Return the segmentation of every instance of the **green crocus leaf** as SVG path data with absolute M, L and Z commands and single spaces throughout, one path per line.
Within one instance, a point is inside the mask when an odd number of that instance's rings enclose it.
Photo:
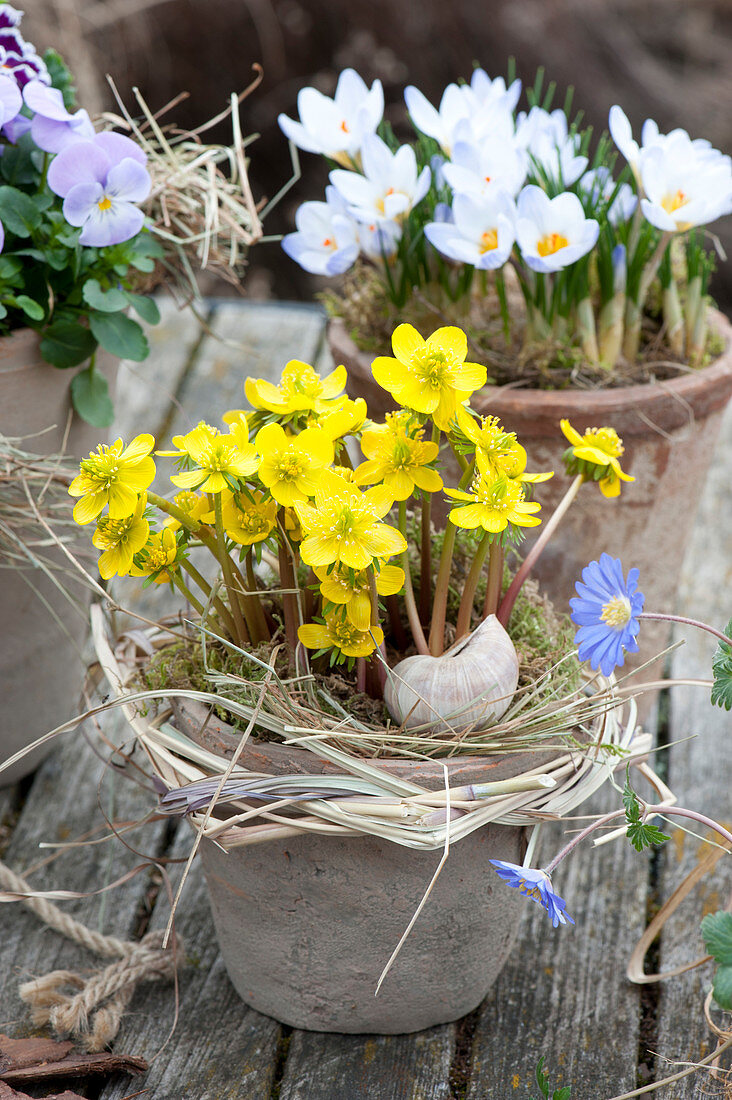
M 91 367 L 76 374 L 71 383 L 71 394 L 73 406 L 81 418 L 93 426 L 101 428 L 111 426 L 114 416 L 114 410 L 106 379 Z
M 139 324 L 122 313 L 111 313 L 91 312 L 89 318 L 91 332 L 100 345 L 112 354 L 120 358 L 139 362 L 147 357 L 149 350 L 148 343 Z
M 713 675 L 713 684 L 711 694 L 711 702 L 728 710 L 732 709 L 732 619 L 725 628 L 724 633 L 731 638 L 729 646 L 720 642 L 714 655 L 712 663 Z
M 6 230 L 21 238 L 28 238 L 39 225 L 41 220 L 41 212 L 31 198 L 23 192 L 14 187 L 4 184 L 0 189 L 0 220 Z
M 107 313 L 118 312 L 127 308 L 127 297 L 122 291 L 114 287 L 104 291 L 97 279 L 88 279 L 85 283 L 82 291 L 85 302 L 96 310 Z
M 160 312 L 156 302 L 151 298 L 147 296 L 134 294 L 125 290 L 124 294 L 128 302 L 141 318 L 145 322 L 152 325 L 158 324 L 160 320 Z
M 97 339 L 86 327 L 71 321 L 57 321 L 43 331 L 40 348 L 43 358 L 52 365 L 63 369 L 79 365 L 91 356 L 97 347 Z
M 723 910 L 703 917 L 701 924 L 701 929 L 707 952 L 712 955 L 718 965 L 713 984 L 713 995 L 718 1004 L 725 1010 L 732 1010 L 732 914 Z

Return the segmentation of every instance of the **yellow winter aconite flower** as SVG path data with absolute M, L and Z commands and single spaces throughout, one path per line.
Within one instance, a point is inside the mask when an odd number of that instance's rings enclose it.
M 92 538 L 93 546 L 103 551 L 98 563 L 99 572 L 103 579 L 108 579 L 116 574 L 122 576 L 129 574 L 133 563 L 133 557 L 148 543 L 149 531 L 149 524 L 144 517 L 147 500 L 145 493 L 137 501 L 133 513 L 121 519 L 113 519 L 109 516 L 101 517 L 98 521 L 97 528 Z
M 375 558 L 384 559 L 403 552 L 407 547 L 405 539 L 397 529 L 380 522 L 392 506 L 394 498 L 384 486 L 378 486 L 363 492 L 354 485 L 328 471 L 324 471 L 313 505 L 297 502 L 295 508 L 306 537 L 300 547 L 302 560 L 313 568 L 338 563 L 351 569 L 362 570 L 372 565 Z
M 376 625 L 368 630 L 360 630 L 346 619 L 341 619 L 336 616 L 329 616 L 324 624 L 310 623 L 301 625 L 298 630 L 298 638 L 308 649 L 336 649 L 340 655 L 349 658 L 368 657 L 383 641 L 383 630 Z
M 175 564 L 178 549 L 175 535 L 171 527 L 165 527 L 162 531 L 150 533 L 147 543 L 136 555 L 137 561 L 132 563 L 129 571 L 131 576 L 144 577 L 155 575 L 154 583 L 160 584 L 167 583 L 170 579 L 170 573 L 171 567 L 178 568 Z
M 483 473 L 491 472 L 496 475 L 503 473 L 510 477 L 521 481 L 534 483 L 547 480 L 553 476 L 553 472 L 539 473 L 526 473 L 527 454 L 524 448 L 518 441 L 515 434 L 504 429 L 496 416 L 473 417 L 465 407 L 459 406 L 457 410 L 457 422 L 460 432 L 476 447 L 476 459 Z
M 232 540 L 241 545 L 250 546 L 269 537 L 276 524 L 277 516 L 277 502 L 271 497 L 255 491 L 250 499 L 244 494 L 226 494 L 223 500 L 223 523 L 226 533 Z
M 214 524 L 214 514 L 211 508 L 209 500 L 204 496 L 191 490 L 185 490 L 173 496 L 173 503 L 193 522 L 209 523 Z M 178 530 L 182 526 L 181 522 L 173 517 L 168 517 L 164 525 L 174 531 Z
M 487 378 L 486 368 L 478 364 L 465 362 L 467 354 L 467 339 L 465 333 L 457 327 L 445 327 L 437 330 L 424 340 L 413 326 L 401 323 L 391 336 L 395 358 L 377 357 L 372 364 L 372 373 L 377 383 L 390 392 L 399 404 L 431 416 L 438 428 L 447 430 L 458 406 L 468 399 L 473 392 L 485 385 Z
M 358 485 L 369 484 L 383 481 L 396 500 L 405 500 L 414 493 L 416 487 L 427 492 L 438 492 L 443 486 L 441 475 L 426 465 L 437 458 L 439 448 L 437 443 L 423 441 L 423 430 L 418 428 L 410 435 L 409 428 L 410 414 L 403 412 L 387 414 L 385 424 L 364 432 L 361 439 L 361 447 L 368 460 L 355 469 L 355 480 Z
M 521 482 L 503 474 L 496 476 L 486 475 L 478 471 L 469 491 L 446 488 L 445 492 L 456 501 L 463 502 L 449 512 L 449 518 L 456 526 L 469 529 L 481 527 L 488 532 L 496 534 L 501 533 L 510 525 L 517 527 L 526 527 L 539 525 L 541 521 L 533 514 L 540 510 L 540 504 L 533 502 L 527 502 Z
M 175 437 L 173 442 L 179 446 L 180 452 L 197 467 L 171 476 L 172 483 L 182 489 L 196 489 L 206 493 L 217 493 L 249 477 L 257 471 L 259 460 L 255 446 L 249 442 L 245 419 L 232 423 L 228 434 L 223 434 L 203 423 L 182 437 Z
M 371 600 L 368 571 L 356 571 L 337 566 L 328 571 L 328 567 L 322 566 L 315 569 L 316 575 L 320 581 L 320 590 L 324 600 L 332 604 L 343 605 L 347 620 L 359 630 L 368 630 L 371 616 Z M 378 595 L 391 595 L 400 591 L 403 586 L 405 578 L 404 570 L 399 566 L 383 565 L 376 577 L 376 586 Z
M 80 524 L 89 523 L 98 517 L 105 507 L 109 506 L 109 517 L 113 520 L 119 520 L 131 515 L 135 511 L 140 493 L 149 487 L 155 476 L 155 462 L 149 455 L 156 442 L 150 434 L 140 434 L 125 448 L 122 439 L 118 439 L 110 446 L 101 445 L 80 463 L 80 473 L 72 482 L 68 490 L 70 495 L 81 498 L 74 507 L 73 514 L 74 520 Z
M 367 417 L 367 406 L 363 397 L 352 400 L 348 398 L 342 398 L 342 404 L 317 418 L 315 425 L 322 429 L 333 441 L 355 433 L 359 431 Z
M 333 441 L 320 428 L 307 428 L 295 436 L 288 436 L 280 424 L 270 424 L 260 429 L 255 440 L 256 447 L 262 457 L 258 472 L 260 480 L 278 503 L 288 507 L 315 494 L 323 471 L 334 459 Z
M 262 379 L 247 378 L 245 385 L 245 395 L 254 409 L 274 413 L 284 420 L 302 414 L 321 415 L 332 409 L 336 402 L 343 403 L 346 399 L 342 394 L 346 384 L 347 376 L 345 367 L 339 366 L 329 375 L 322 379 L 310 365 L 298 360 L 292 360 L 285 365 L 279 386 Z
M 604 496 L 610 498 L 620 496 L 620 481 L 632 482 L 635 478 L 623 471 L 618 460 L 624 452 L 622 441 L 614 429 L 609 427 L 587 429 L 582 437 L 567 419 L 561 419 L 560 424 L 561 430 L 572 446 L 565 451 L 564 460 L 569 474 L 584 474 L 588 480 L 597 480 Z

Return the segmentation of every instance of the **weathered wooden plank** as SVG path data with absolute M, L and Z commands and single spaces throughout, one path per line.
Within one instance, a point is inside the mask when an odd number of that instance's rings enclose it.
M 543 909 L 528 901 L 517 944 L 507 965 L 480 1010 L 475 1034 L 467 1100 L 531 1096 L 537 1062 L 543 1054 L 554 1088 L 570 1084 L 573 1097 L 597 1097 L 619 1093 L 635 1086 L 640 993 L 623 979 L 626 958 L 645 925 L 647 858 L 636 855 L 622 839 L 594 850 L 590 844 L 580 846 L 555 873 L 553 886 L 564 899 L 576 926 L 553 929 Z M 599 813 L 619 807 L 619 795 L 606 787 L 579 812 Z M 542 839 L 541 858 L 546 863 L 563 843 L 561 827 L 551 826 Z
M 280 1090 L 280 1100 L 419 1100 L 447 1100 L 450 1096 L 450 1068 L 455 1049 L 455 1027 L 443 1025 L 412 1035 L 378 1036 L 350 1036 L 293 1031 Z
M 80 732 L 66 735 L 65 744 L 46 761 L 35 777 L 5 856 L 6 864 L 22 874 L 54 853 L 38 848 L 40 842 L 74 841 L 87 835 L 102 835 L 104 821 L 97 804 L 99 791 L 107 814 L 115 820 L 136 821 L 145 814 L 149 799 L 134 785 L 108 769 L 100 787 L 104 766 Z M 98 964 L 98 958 L 48 928 L 19 902 L 1 906 L 3 935 L 0 941 L 0 1027 L 17 1035 L 30 1031 L 28 1013 L 16 994 L 19 982 L 55 969 L 87 968 Z M 28 878 L 31 884 L 44 889 L 55 888 L 86 892 L 98 889 L 144 861 L 117 840 L 102 844 L 72 848 Z M 80 900 L 59 902 L 61 908 L 91 928 L 126 938 L 133 933 L 150 877 L 147 869 L 114 892 Z M 144 832 L 143 850 L 158 852 L 164 828 L 159 823 Z M 126 728 L 110 716 L 106 726 L 107 733 L 121 740 L 128 736 Z M 139 833 L 128 834 L 128 843 L 134 846 Z
M 116 417 L 113 430 L 127 441 L 131 436 L 147 431 L 157 437 L 177 398 L 178 387 L 202 333 L 199 323 L 189 311 L 178 309 L 170 298 L 162 298 L 158 300 L 161 316 L 160 324 L 154 326 L 144 325 L 151 352 L 143 363 L 125 361 L 120 364 L 116 390 Z
M 180 406 L 174 420 L 171 432 L 184 432 L 195 426 L 200 419 L 210 417 L 213 424 L 218 424 L 222 413 L 228 409 L 247 407 L 243 384 L 247 376 L 264 377 L 276 383 L 286 362 L 294 358 L 312 362 L 320 346 L 323 327 L 323 313 L 311 305 L 268 303 L 234 303 L 217 304 L 210 325 L 215 336 L 207 335 L 202 343 L 196 367 L 185 379 L 179 396 Z
M 147 1088 L 157 1100 L 222 1100 L 227 1099 L 270 1100 L 276 1069 L 281 1025 L 245 1006 L 231 985 L 219 953 L 200 864 L 196 861 L 188 878 L 176 918 L 176 930 L 183 938 L 189 965 L 180 972 L 180 1005 L 178 1026 L 163 1050 L 174 1022 L 175 998 L 171 984 L 154 983 L 136 995 L 115 1047 L 155 1061 L 139 1087 Z M 185 859 L 193 842 L 193 832 L 182 824 L 170 854 L 174 858 Z M 165 890 L 160 892 L 149 926 L 160 929 L 167 924 L 170 908 Z M 98 1100 L 120 1100 L 132 1090 L 122 1079 L 107 1084 Z M 169 866 L 170 882 L 175 891 L 183 869 L 180 864 Z
M 673 688 L 671 695 L 669 783 L 682 804 L 730 825 L 730 777 L 732 773 L 732 715 L 710 703 L 708 688 Z M 701 500 L 696 525 L 685 563 L 677 611 L 723 628 L 732 615 L 732 513 L 730 487 L 732 468 L 732 405 L 725 415 L 715 457 Z M 715 1041 L 703 1018 L 703 1002 L 713 974 L 711 963 L 661 984 L 658 1011 L 658 1053 L 673 1061 L 696 1061 L 714 1049 Z M 725 906 L 732 886 L 732 859 L 726 855 L 666 924 L 661 939 L 660 969 L 667 970 L 705 954 L 699 928 L 702 916 Z M 677 831 L 665 850 L 661 895 L 666 899 L 709 849 L 703 846 L 709 835 L 704 827 L 694 829 L 704 840 Z M 711 657 L 717 645 L 712 637 L 694 629 L 679 627 L 675 634 L 686 641 L 673 659 L 673 675 L 711 678 Z M 703 1071 L 672 1086 L 678 1100 L 722 1095 L 722 1082 L 713 1082 Z M 675 1069 L 660 1061 L 656 1072 L 661 1078 Z

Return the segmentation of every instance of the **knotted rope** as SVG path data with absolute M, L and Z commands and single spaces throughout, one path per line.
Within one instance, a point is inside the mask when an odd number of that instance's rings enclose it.
M 116 1036 L 123 1015 L 139 982 L 174 978 L 183 956 L 182 942 L 176 935 L 166 950 L 162 948 L 163 930 L 148 932 L 137 944 L 93 931 L 64 912 L 46 898 L 34 896 L 30 884 L 0 861 L 0 886 L 9 893 L 14 894 L 47 925 L 64 936 L 102 957 L 117 960 L 84 976 L 74 971 L 59 970 L 20 985 L 19 995 L 30 1007 L 32 1020 L 37 1025 L 50 1024 L 61 1037 L 71 1037 L 91 1053 L 105 1048 Z

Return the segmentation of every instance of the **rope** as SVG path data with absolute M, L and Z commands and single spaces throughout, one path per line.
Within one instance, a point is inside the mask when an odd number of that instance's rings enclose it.
M 47 899 L 35 896 L 28 882 L 0 861 L 0 886 L 14 894 L 47 925 L 67 938 L 102 956 L 116 961 L 83 976 L 74 971 L 58 970 L 19 986 L 19 996 L 29 1005 L 33 1022 L 38 1026 L 50 1024 L 61 1037 L 71 1037 L 90 1052 L 98 1052 L 110 1044 L 116 1035 L 125 1011 L 139 982 L 173 979 L 182 955 L 182 942 L 177 936 L 168 949 L 162 949 L 163 930 L 149 931 L 137 944 L 93 931 L 61 910 Z

